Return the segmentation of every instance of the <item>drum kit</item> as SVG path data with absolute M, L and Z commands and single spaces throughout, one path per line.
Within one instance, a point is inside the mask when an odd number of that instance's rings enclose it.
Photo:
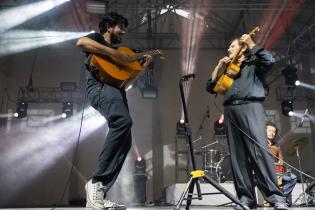
M 220 149 L 218 149 L 218 145 L 222 147 L 226 147 L 226 145 L 221 142 L 225 142 L 217 140 L 207 145 L 203 146 L 201 152 L 202 156 L 202 160 L 203 170 L 210 176 L 215 180 L 220 183 L 228 181 L 233 181 L 233 178 L 231 168 L 230 156 L 228 153 L 226 148 Z
M 233 181 L 233 176 L 231 167 L 231 163 L 230 156 L 227 151 L 227 147 L 222 141 L 217 140 L 209 144 L 202 147 L 201 153 L 203 161 L 202 162 L 203 166 L 203 170 L 210 176 L 218 182 L 221 183 L 229 181 Z M 308 144 L 308 139 L 304 137 L 296 140 L 291 143 L 288 147 L 286 152 L 288 156 L 292 156 L 296 155 L 298 159 L 299 167 L 300 172 L 301 170 L 300 156 L 299 152 Z M 314 200 L 315 190 L 315 181 L 308 185 L 306 191 L 304 188 L 304 180 L 302 174 L 300 173 L 301 180 L 303 188 L 303 192 L 298 199 L 305 203 L 309 203 L 310 201 L 315 204 L 315 198 Z M 275 164 L 275 170 L 276 174 L 281 175 L 291 173 L 291 169 L 283 164 Z M 219 143 L 220 144 L 226 147 L 226 148 L 221 150 L 216 147 Z M 310 198 L 310 193 L 312 194 L 312 198 Z
M 221 183 L 229 181 L 233 181 L 233 176 L 231 164 L 231 158 L 228 152 L 228 148 L 226 140 L 226 136 L 218 134 L 218 136 L 222 136 L 225 140 L 218 138 L 214 138 L 215 141 L 211 143 L 201 147 L 201 150 L 198 150 L 198 154 L 202 154 L 202 167 L 206 174 L 219 183 Z M 305 137 L 302 138 L 298 139 L 289 144 L 286 152 L 288 156 L 292 156 L 296 155 L 298 160 L 299 174 L 301 178 L 302 188 L 303 192 L 299 196 L 293 204 L 297 204 L 297 201 L 300 200 L 302 205 L 315 205 L 315 181 L 308 184 L 305 190 L 304 185 L 304 181 L 302 173 L 300 158 L 300 152 L 308 143 L 308 139 Z M 275 171 L 277 175 L 290 174 L 292 169 L 284 164 L 275 164 Z M 204 122 L 206 118 L 209 118 L 209 106 L 207 106 L 207 109 L 197 133 L 201 134 L 199 138 L 194 140 L 192 143 L 194 144 L 198 141 L 202 140 L 202 131 Z M 221 149 L 218 149 L 217 145 L 221 145 Z
M 215 141 L 209 144 L 202 146 L 201 149 L 196 151 L 195 154 L 200 154 L 202 157 L 202 168 L 206 173 L 209 176 L 218 182 L 233 181 L 231 168 L 230 161 L 230 157 L 227 152 L 228 150 L 227 146 L 226 135 L 215 132 L 214 137 Z M 210 110 L 208 105 L 196 135 L 200 137 L 192 141 L 193 145 L 199 141 L 203 142 L 203 126 L 207 117 L 208 119 L 209 117 Z

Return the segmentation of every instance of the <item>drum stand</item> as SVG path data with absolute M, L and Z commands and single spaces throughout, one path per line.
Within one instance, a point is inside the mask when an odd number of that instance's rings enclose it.
M 206 145 L 202 147 L 201 147 L 203 151 L 204 155 L 203 160 L 203 169 L 207 172 L 213 173 L 212 166 L 213 166 L 212 157 L 211 155 L 210 157 L 210 168 L 209 166 L 210 171 L 208 170 L 207 169 L 207 153 L 205 152 L 205 148 L 209 147 L 218 143 L 220 142 L 217 139 L 216 141 Z M 215 172 L 217 171 L 216 169 Z M 211 153 L 211 150 L 210 151 Z
M 191 158 L 193 171 L 191 172 L 189 180 L 185 187 L 184 192 L 182 192 L 181 196 L 175 208 L 175 210 L 179 210 L 182 203 L 184 199 L 187 200 L 186 206 L 186 210 L 189 210 L 190 204 L 191 206 L 192 199 L 197 199 L 202 200 L 202 195 L 218 194 L 220 193 L 206 193 L 202 194 L 201 192 L 199 180 L 201 178 L 206 182 L 210 184 L 236 204 L 240 205 L 243 209 L 245 209 L 245 205 L 244 207 L 237 198 L 236 198 L 224 188 L 216 182 L 210 177 L 206 176 L 204 171 L 200 170 L 196 170 L 196 165 L 194 155 L 194 150 L 192 142 L 192 137 L 191 126 L 190 128 L 188 117 L 186 104 L 185 97 L 183 89 L 183 83 L 184 81 L 188 81 L 190 77 L 194 78 L 194 74 L 190 75 L 188 75 L 182 76 L 179 82 L 180 91 L 183 108 L 184 112 L 185 122 L 185 131 L 189 146 L 189 150 Z M 193 193 L 195 185 L 196 185 L 198 197 L 193 197 Z M 185 198 L 185 197 L 188 191 L 188 195 L 186 199 Z
M 299 174 L 301 178 L 302 190 L 302 192 L 294 202 L 295 205 L 299 199 L 300 201 L 301 199 L 301 205 L 307 205 L 307 204 L 310 198 L 311 199 L 313 198 L 305 192 L 304 183 L 304 181 L 302 173 L 301 164 L 300 160 L 299 147 L 297 146 L 295 146 L 296 155 L 298 159 L 299 169 Z
M 219 141 L 217 139 L 216 141 L 206 145 L 201 148 L 203 149 L 209 147 L 215 144 L 219 143 Z

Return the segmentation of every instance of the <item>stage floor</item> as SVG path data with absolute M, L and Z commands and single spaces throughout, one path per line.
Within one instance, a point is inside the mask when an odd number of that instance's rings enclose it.
M 11 208 L 6 210 L 86 210 L 92 210 L 90 209 L 81 207 L 79 208 L 74 208 L 71 207 L 67 208 Z M 153 207 L 132 207 L 126 209 L 133 210 L 173 210 L 174 208 L 174 206 L 157 206 Z M 233 210 L 233 207 L 225 207 L 205 206 L 193 206 L 189 209 L 194 210 L 210 210 L 214 209 L 219 210 Z M 291 207 L 288 209 L 293 210 L 315 210 L 315 207 Z M 266 208 L 260 207 L 262 208 L 257 208 L 257 210 L 273 210 L 273 208 Z M 185 210 L 185 208 L 183 205 L 180 209 Z M 2 209 L 0 210 L 4 210 L 6 209 Z

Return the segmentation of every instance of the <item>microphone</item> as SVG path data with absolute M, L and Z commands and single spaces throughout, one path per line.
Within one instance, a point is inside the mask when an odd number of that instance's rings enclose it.
M 308 108 L 306 108 L 304 113 L 299 124 L 298 123 L 298 127 L 302 127 L 303 124 L 305 120 L 308 116 L 307 115 L 309 111 Z
M 181 76 L 181 79 L 186 81 L 191 77 L 195 78 L 195 73 L 191 74 L 189 74 Z

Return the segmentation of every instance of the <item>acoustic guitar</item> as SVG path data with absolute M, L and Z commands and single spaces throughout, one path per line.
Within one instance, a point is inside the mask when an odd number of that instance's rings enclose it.
M 126 84 L 130 84 L 130 81 L 135 78 L 138 74 L 144 70 L 142 66 L 139 61 L 144 58 L 144 55 L 159 56 L 164 59 L 164 53 L 160 50 L 154 50 L 140 53 L 136 53 L 127 47 L 120 47 L 116 50 L 126 53 L 129 57 L 130 62 L 126 65 L 121 65 L 116 62 L 114 57 L 96 54 L 92 55 L 90 62 L 89 61 L 90 66 L 96 67 L 97 69 L 96 75 L 99 80 L 107 84 L 118 88 L 122 88 L 127 89 Z
M 215 86 L 213 90 L 217 93 L 220 94 L 225 94 L 230 88 L 233 85 L 234 79 L 238 74 L 240 71 L 240 66 L 236 64 L 239 57 L 241 51 L 243 50 L 244 46 L 241 47 L 240 47 L 236 54 L 236 55 L 231 61 L 229 65 L 225 70 L 223 74 L 220 75 Z M 256 35 L 254 34 L 260 30 L 259 27 L 255 27 L 252 31 L 248 33 L 249 36 Z

